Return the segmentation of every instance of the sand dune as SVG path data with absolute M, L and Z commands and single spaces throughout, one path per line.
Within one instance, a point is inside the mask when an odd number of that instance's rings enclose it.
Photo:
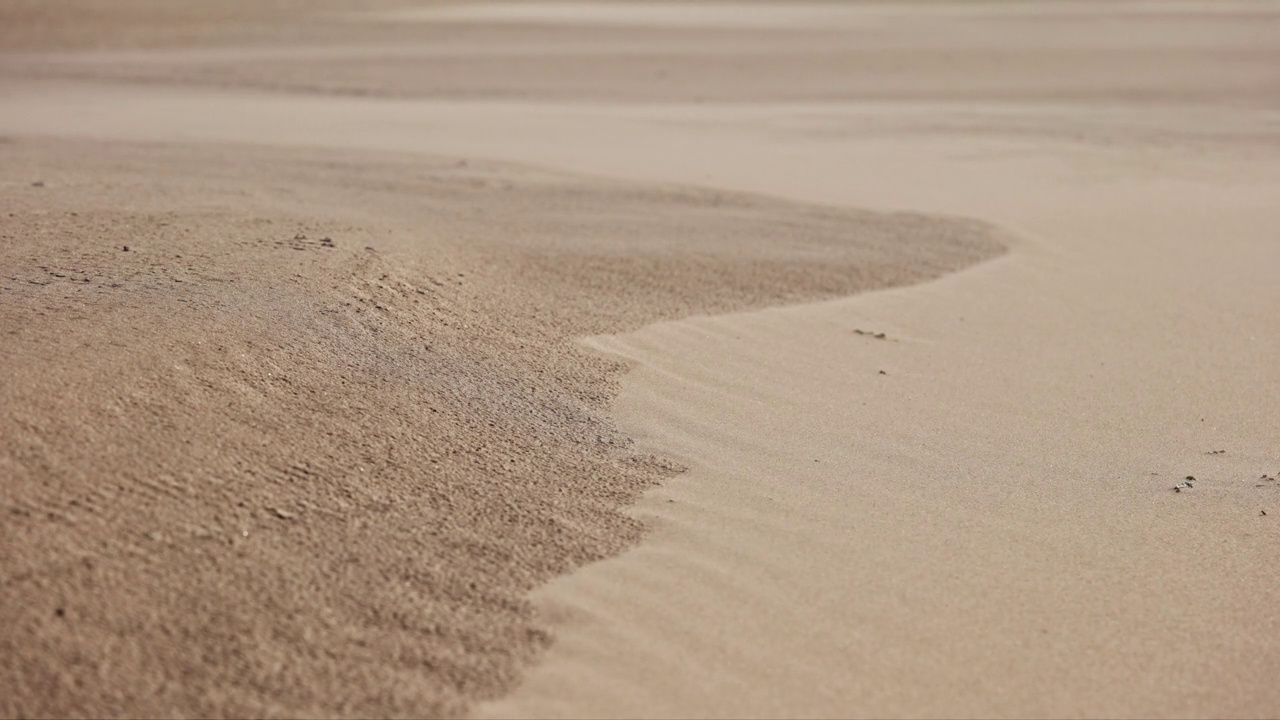
M 0 711 L 3 715 L 510 715 L 629 716 L 1274 715 L 1277 623 L 1275 398 L 1279 394 L 1276 79 L 1280 14 L 1268 3 L 515 4 L 16 1 L 0 6 L 0 503 L 0 621 Z

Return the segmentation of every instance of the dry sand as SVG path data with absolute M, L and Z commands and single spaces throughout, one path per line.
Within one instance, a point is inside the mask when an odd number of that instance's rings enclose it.
M 93 15 L 83 1 L 63 0 L 0 7 L 0 271 L 0 471 L 3 475 L 0 710 L 4 715 L 427 715 L 464 713 L 478 699 L 485 715 L 1272 715 L 1280 711 L 1280 581 L 1276 532 L 1280 378 L 1277 118 L 1280 14 L 1268 3 L 959 3 L 680 5 L 360 6 L 122 0 Z
M 669 471 L 666 462 L 636 457 L 602 413 L 622 367 L 573 348 L 576 335 L 635 327 L 652 320 L 924 279 L 996 251 L 979 227 L 837 211 L 677 188 L 656 190 L 476 163 L 232 147 L 182 148 L 20 139 L 5 144 L 3 359 L 5 548 L 3 666 L 5 715 L 454 714 L 467 698 L 497 693 L 546 638 L 522 596 L 549 577 L 619 550 L 638 537 L 638 525 L 615 511 Z M 767 234 L 787 234 L 787 250 L 742 240 Z
M 1131 147 L 1103 150 L 1047 140 L 985 152 L 973 138 L 943 138 L 912 148 L 868 129 L 839 142 L 792 135 L 789 151 L 820 144 L 799 166 L 878 206 L 962 207 L 1020 230 L 1012 255 L 921 287 L 884 291 L 829 303 L 658 324 L 629 335 L 594 338 L 587 345 L 633 363 L 614 409 L 625 433 L 691 469 L 648 496 L 633 513 L 654 529 L 638 549 L 552 583 L 536 595 L 558 641 L 513 697 L 484 709 L 490 716 L 1037 716 L 1274 716 L 1280 708 L 1277 530 L 1280 357 L 1280 246 L 1275 237 L 1280 180 L 1274 144 L 1148 155 Z M 929 173 L 887 173 L 871 178 L 849 169 L 878 165 L 885 152 Z M 750 181 L 788 169 L 784 158 L 769 157 Z M 824 196 L 832 186 L 801 181 L 790 190 Z M 919 187 L 920 176 L 936 178 L 937 192 Z M 1184 492 L 1173 491 L 1190 474 L 1198 479 Z

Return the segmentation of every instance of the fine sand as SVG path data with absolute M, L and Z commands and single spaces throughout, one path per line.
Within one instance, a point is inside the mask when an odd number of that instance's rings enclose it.
M 1280 480 L 1280 281 L 1280 9 L 1265 3 L 419 3 L 19 0 L 0 6 L 0 545 L 0 715 L 668 715 L 672 716 L 1273 715 L 1280 711 Z

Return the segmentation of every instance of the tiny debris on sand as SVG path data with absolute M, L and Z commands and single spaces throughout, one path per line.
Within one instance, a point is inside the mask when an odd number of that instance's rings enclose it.
M 860 329 L 854 329 L 854 333 L 860 335 L 873 337 L 873 338 L 882 340 L 887 339 L 886 333 L 882 332 L 867 331 Z

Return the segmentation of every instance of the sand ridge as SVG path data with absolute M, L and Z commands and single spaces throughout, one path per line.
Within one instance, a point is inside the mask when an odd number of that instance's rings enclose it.
M 982 226 L 845 211 L 676 187 L 654 189 L 465 160 L 235 147 L 165 146 L 18 139 L 5 142 L 3 283 L 4 531 L 3 638 L 4 715 L 455 715 L 473 699 L 503 692 L 549 639 L 523 595 L 548 578 L 619 551 L 639 537 L 641 525 L 617 511 L 678 467 L 635 453 L 604 413 L 624 366 L 576 349 L 574 336 L 637 326 L 651 320 L 917 281 L 1001 250 Z M 898 243 L 934 263 L 899 262 Z M 786 235 L 788 246 L 751 240 Z

